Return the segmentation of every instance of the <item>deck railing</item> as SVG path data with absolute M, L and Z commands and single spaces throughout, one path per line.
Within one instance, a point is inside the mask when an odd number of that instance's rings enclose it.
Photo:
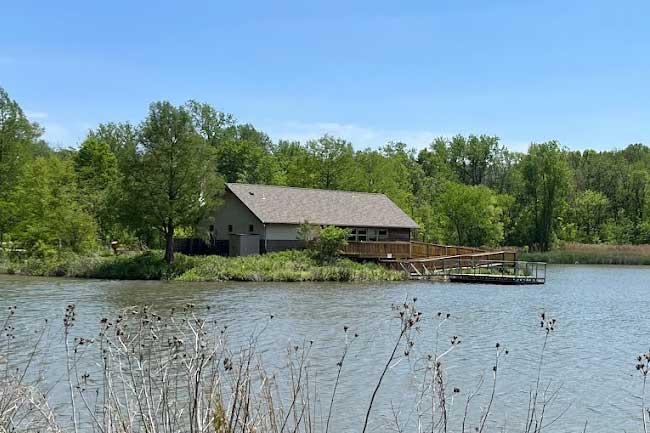
M 362 258 L 411 258 L 411 242 L 393 242 L 371 241 L 367 241 L 365 242 L 350 242 L 340 251 L 344 255 Z
M 401 241 L 365 241 L 363 242 L 350 242 L 340 251 L 344 255 L 361 258 L 396 259 L 400 259 L 409 258 L 413 259 L 437 257 L 455 257 L 469 255 L 481 255 L 486 254 L 485 259 L 493 258 L 500 260 L 516 260 L 515 252 L 489 252 L 479 248 L 434 244 L 416 241 L 407 242 Z
M 435 244 L 416 241 L 411 241 L 412 249 L 412 258 L 429 257 L 452 256 L 467 254 L 472 254 L 485 252 L 486 251 L 478 248 L 468 247 L 454 246 Z
M 497 252 L 472 255 L 461 255 L 450 257 L 431 258 L 425 259 L 396 260 L 384 261 L 383 263 L 393 269 L 406 272 L 415 278 L 439 277 L 465 281 L 479 281 L 483 282 L 498 281 L 505 283 L 510 281 L 514 283 L 527 283 L 544 284 L 546 277 L 546 264 L 539 262 L 526 262 L 507 259 L 515 253 L 509 252 Z

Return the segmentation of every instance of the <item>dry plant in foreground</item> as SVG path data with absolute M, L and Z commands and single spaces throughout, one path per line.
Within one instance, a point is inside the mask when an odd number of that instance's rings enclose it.
M 67 305 L 63 320 L 65 368 L 59 388 L 66 388 L 56 396 L 65 400 L 54 405 L 53 385 L 46 382 L 37 365 L 46 337 L 46 326 L 28 338 L 29 345 L 16 336 L 16 307 L 9 309 L 0 340 L 0 432 L 199 433 L 330 433 L 338 416 L 336 409 L 337 391 L 358 334 L 348 327 L 343 327 L 344 344 L 340 356 L 331 362 L 336 365 L 335 376 L 324 381 L 311 363 L 312 341 L 288 345 L 284 368 L 267 369 L 259 345 L 260 338 L 273 319 L 271 315 L 245 343 L 232 350 L 227 338 L 228 328 L 206 318 L 209 309 L 187 304 L 184 308 L 161 315 L 145 307 L 132 307 L 111 318 L 100 319 L 98 333 L 91 338 L 75 336 L 76 305 Z M 358 431 L 439 432 L 485 432 L 496 429 L 491 418 L 498 390 L 501 359 L 509 353 L 502 344 L 496 342 L 492 362 L 486 371 L 492 380 L 482 379 L 465 397 L 459 388 L 449 385 L 446 369 L 451 353 L 459 349 L 462 341 L 459 336 L 442 337 L 450 313 L 439 313 L 426 322 L 415 298 L 392 306 L 397 325 L 394 341 L 368 396 L 360 395 L 355 403 L 365 408 L 363 417 L 357 421 Z M 542 368 L 547 344 L 557 322 L 542 313 L 540 322 L 543 338 L 536 376 L 531 388 L 526 413 L 516 431 L 535 433 L 547 431 L 562 414 L 546 421 L 547 410 L 559 393 L 543 383 Z M 391 373 L 400 364 L 407 365 L 414 381 L 413 402 L 408 414 L 394 408 L 390 425 L 376 426 L 378 397 Z M 431 351 L 417 351 L 419 333 L 433 331 L 434 343 Z M 639 356 L 637 368 L 643 375 L 643 396 L 650 363 L 650 352 Z M 643 399 L 643 425 L 646 430 L 648 413 Z M 487 393 L 479 394 L 484 382 L 490 383 Z M 457 400 L 463 406 L 454 410 Z M 407 414 L 409 423 L 401 418 Z

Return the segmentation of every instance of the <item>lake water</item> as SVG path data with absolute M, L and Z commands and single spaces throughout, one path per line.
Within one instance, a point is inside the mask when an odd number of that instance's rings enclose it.
M 463 343 L 446 359 L 448 387 L 460 387 L 463 400 L 483 375 L 490 379 L 496 341 L 505 346 L 510 353 L 501 361 L 492 426 L 518 432 L 527 407 L 528 393 L 535 380 L 544 333 L 539 326 L 539 312 L 544 311 L 559 321 L 556 330 L 549 338 L 541 380 L 561 389 L 546 418 L 549 422 L 562 413 L 562 418 L 550 426 L 548 431 L 581 432 L 588 419 L 588 432 L 641 431 L 641 377 L 635 369 L 635 356 L 650 349 L 650 267 L 550 266 L 545 286 L 511 286 L 471 285 L 425 282 L 358 284 L 317 283 L 217 283 L 203 284 L 159 282 L 52 279 L 0 276 L 0 308 L 17 305 L 19 325 L 29 327 L 46 317 L 56 326 L 60 325 L 66 304 L 76 303 L 78 316 L 75 331 L 90 337 L 97 332 L 99 319 L 133 305 L 149 305 L 161 312 L 190 302 L 210 307 L 209 316 L 229 326 L 230 339 L 243 341 L 271 315 L 275 315 L 261 341 L 267 362 L 281 370 L 287 345 L 313 340 L 312 358 L 326 390 L 333 376 L 344 342 L 343 324 L 360 335 L 348 355 L 335 407 L 335 431 L 359 431 L 374 386 L 399 329 L 390 305 L 415 296 L 425 318 L 412 359 L 432 352 L 436 326 L 432 318 L 438 312 L 451 313 L 451 319 L 439 330 L 443 346 L 453 334 L 461 337 Z M 413 366 L 406 360 L 389 372 L 373 416 L 373 431 L 388 431 L 393 411 L 399 412 L 406 425 L 413 424 Z M 49 371 L 61 372 L 61 339 L 51 338 Z M 476 406 L 485 405 L 490 386 L 484 385 Z M 480 414 L 477 408 L 472 414 L 475 425 Z

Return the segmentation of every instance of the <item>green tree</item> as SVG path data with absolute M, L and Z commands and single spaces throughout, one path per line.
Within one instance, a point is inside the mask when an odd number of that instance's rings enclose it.
M 81 192 L 80 203 L 96 220 L 98 225 L 100 238 L 104 241 L 109 241 L 114 230 L 117 219 L 116 203 L 111 192 L 117 187 L 118 175 L 118 166 L 117 159 L 105 141 L 101 141 L 91 134 L 82 143 L 74 159 L 77 181 Z
M 208 216 L 217 204 L 219 193 L 222 187 L 214 169 L 215 165 L 215 151 L 199 134 L 194 127 L 191 115 L 185 107 L 175 107 L 167 101 L 151 104 L 148 116 L 140 125 L 138 137 L 138 149 L 135 161 L 129 176 L 125 177 L 125 189 L 129 195 L 129 202 L 141 224 L 157 229 L 164 236 L 165 248 L 165 259 L 168 264 L 173 263 L 174 252 L 173 245 L 175 230 L 182 226 L 193 227 Z
M 310 140 L 306 146 L 309 157 L 308 166 L 313 176 L 313 182 L 312 187 L 327 189 L 338 189 L 345 183 L 345 179 L 352 165 L 353 152 L 351 144 L 345 140 L 326 135 L 317 140 Z
M 9 231 L 16 222 L 16 208 L 19 204 L 10 200 L 13 189 L 20 178 L 23 170 L 40 144 L 37 140 L 43 130 L 37 125 L 29 121 L 16 101 L 11 99 L 5 90 L 0 86 L 0 248 L 4 239 L 4 234 Z
M 476 247 L 484 245 L 494 246 L 499 244 L 503 239 L 502 209 L 499 205 L 498 196 L 488 188 L 484 186 L 471 186 L 455 183 L 447 183 L 439 197 L 439 210 L 444 219 L 444 224 L 446 231 L 446 241 L 460 245 L 474 246 Z
M 300 187 L 311 187 L 313 184 L 313 174 L 310 169 L 310 157 L 306 148 L 297 141 L 279 140 L 278 144 L 274 147 L 273 156 L 278 171 L 276 180 L 279 184 Z
M 90 131 L 87 138 L 92 139 L 104 146 L 108 147 L 108 149 L 116 158 L 118 168 L 122 171 L 128 170 L 133 158 L 137 142 L 137 132 L 133 125 L 129 123 L 117 123 L 112 122 L 98 125 L 94 130 Z
M 580 232 L 580 240 L 584 242 L 596 242 L 601 240 L 601 227 L 606 221 L 609 202 L 606 196 L 598 191 L 586 190 L 579 193 L 575 201 L 574 206 L 575 222 Z
M 522 159 L 521 170 L 524 187 L 524 194 L 522 198 L 527 204 L 526 208 L 529 213 L 529 243 L 533 246 L 545 251 L 550 248 L 552 239 L 562 211 L 566 204 L 566 198 L 571 180 L 570 171 L 564 154 L 558 142 L 553 141 L 539 144 L 531 144 L 527 155 Z
M 273 143 L 268 135 L 256 129 L 252 124 L 237 124 L 233 116 L 219 111 L 207 104 L 194 101 L 190 101 L 184 106 L 189 112 L 196 130 L 216 151 L 216 169 L 224 178 L 226 182 L 267 183 L 273 183 L 276 179 L 277 171 L 276 162 L 272 154 Z
M 32 254 L 44 255 L 64 251 L 71 251 L 79 253 L 90 250 L 95 246 L 96 234 L 96 226 L 92 217 L 79 204 L 79 191 L 77 187 L 75 172 L 71 160 L 52 157 L 38 157 L 29 164 L 12 192 L 13 201 L 20 204 L 17 208 L 18 221 L 11 236 Z

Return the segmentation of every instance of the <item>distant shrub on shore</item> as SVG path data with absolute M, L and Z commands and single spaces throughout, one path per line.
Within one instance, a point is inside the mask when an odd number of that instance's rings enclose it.
M 118 255 L 84 255 L 68 254 L 46 259 L 41 258 L 9 259 L 0 260 L 0 273 L 34 276 L 54 276 L 130 280 L 151 280 L 172 279 L 197 282 L 204 281 L 392 281 L 406 279 L 405 274 L 389 270 L 375 263 L 358 263 L 344 258 L 334 259 L 326 264 L 321 264 L 319 260 L 306 251 L 287 251 L 257 256 L 235 257 L 209 256 L 186 256 L 178 253 L 173 264 L 168 266 L 161 251 L 147 251 L 149 252 Z
M 587 264 L 620 265 L 650 265 L 650 245 L 620 245 L 567 243 L 555 250 L 544 252 L 525 252 L 520 254 L 520 259 L 528 261 L 539 261 L 554 264 Z

